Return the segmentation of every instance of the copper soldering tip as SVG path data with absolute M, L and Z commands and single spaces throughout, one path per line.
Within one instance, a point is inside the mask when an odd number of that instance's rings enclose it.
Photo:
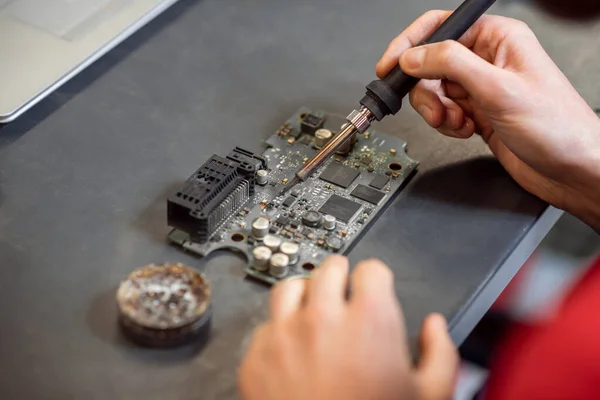
M 296 176 L 294 176 L 294 178 L 285 185 L 284 185 L 283 189 L 279 192 L 278 196 L 280 196 L 284 194 L 290 190 L 293 187 L 299 183 L 300 183 L 300 179 Z

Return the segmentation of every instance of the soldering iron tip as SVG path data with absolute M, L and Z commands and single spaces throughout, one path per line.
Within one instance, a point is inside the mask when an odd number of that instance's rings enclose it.
M 285 185 L 279 193 L 278 196 L 280 196 L 286 193 L 293 187 L 299 183 L 300 181 L 296 175 L 294 178 Z

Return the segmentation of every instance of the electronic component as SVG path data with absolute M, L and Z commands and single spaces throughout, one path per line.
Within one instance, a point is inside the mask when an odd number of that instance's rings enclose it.
M 336 236 L 329 236 L 326 241 L 326 245 L 335 252 L 337 252 L 342 248 L 343 244 L 343 243 L 342 239 Z
M 353 201 L 345 198 L 338 195 L 332 195 L 322 206 L 319 211 L 324 214 L 329 214 L 333 216 L 337 219 L 344 222 L 348 223 L 361 208 L 360 204 Z
M 279 216 L 276 220 L 277 225 L 286 226 L 289 224 L 290 220 L 290 218 L 282 216 Z
M 368 202 L 372 204 L 377 205 L 385 196 L 385 194 L 372 188 L 359 184 L 350 194 L 355 197 Z
M 266 163 L 263 157 L 241 149 L 237 148 L 226 158 L 214 155 L 189 178 L 181 189 L 168 198 L 167 210 L 168 224 L 187 233 L 199 243 L 206 243 L 219 226 L 229 216 L 238 211 L 255 192 L 255 172 L 257 168 L 266 167 Z
M 383 134 L 374 130 L 360 137 L 361 147 L 355 146 L 346 157 L 338 156 L 316 169 L 314 177 L 290 189 L 289 196 L 279 196 L 283 181 L 292 177 L 299 165 L 314 155 L 317 136 L 304 133 L 292 143 L 287 143 L 292 133 L 301 131 L 301 120 L 306 115 L 322 116 L 327 119 L 321 128 L 330 130 L 333 135 L 327 145 L 334 140 L 344 118 L 318 111 L 301 108 L 278 131 L 267 139 L 267 148 L 259 155 L 237 149 L 224 158 L 235 171 L 236 180 L 241 176 L 249 183 L 247 200 L 238 206 L 232 206 L 232 200 L 226 193 L 231 189 L 221 178 L 203 183 L 207 187 L 217 186 L 207 196 L 218 193 L 211 197 L 211 206 L 225 212 L 212 214 L 216 228 L 205 242 L 191 229 L 172 229 L 168 240 L 188 251 L 205 257 L 217 250 L 235 250 L 246 257 L 245 271 L 248 276 L 270 284 L 276 283 L 284 277 L 309 275 L 312 270 L 304 267 L 307 262 L 315 268 L 331 253 L 345 254 L 379 214 L 411 175 L 417 164 L 405 154 L 406 143 L 396 137 Z M 388 179 L 382 191 L 384 197 L 375 205 L 351 196 L 357 185 L 368 186 L 378 175 Z M 288 245 L 281 248 L 283 242 L 295 243 L 298 248 L 296 260 L 292 252 L 286 251 L 289 255 L 285 264 L 278 259 Z M 242 162 L 248 163 L 255 171 L 247 176 L 237 169 Z M 257 183 L 263 177 L 261 170 L 266 171 L 267 184 L 263 186 Z M 372 161 L 367 165 L 362 162 L 366 154 L 371 155 Z M 270 273 L 272 257 L 275 257 L 273 270 L 275 275 Z M 389 154 L 389 148 L 399 149 L 395 155 Z M 392 178 L 384 174 L 398 172 L 398 176 Z M 272 252 L 268 257 L 265 247 Z M 293 183 L 288 181 L 286 187 Z
M 370 165 L 373 160 L 371 154 L 370 154 L 366 153 L 368 154 L 363 154 L 360 158 L 361 163 L 365 164 L 366 165 Z
M 272 235 L 266 235 L 263 240 L 263 244 L 269 248 L 272 252 L 277 252 L 282 242 L 282 239 L 276 236 Z
M 263 217 L 258 217 L 260 218 L 255 219 L 252 224 L 252 235 L 257 239 L 262 239 L 268 234 L 270 225 L 269 220 Z
M 253 254 L 252 264 L 253 268 L 259 271 L 267 271 L 269 268 L 269 261 L 272 255 L 272 251 L 269 247 L 263 246 L 258 246 L 253 249 L 252 255 Z
M 346 155 L 351 152 L 357 139 L 356 140 L 356 135 L 354 134 L 342 144 L 337 148 L 336 154 L 341 155 Z
M 289 269 L 289 260 L 288 256 L 282 253 L 277 253 L 272 255 L 270 259 L 269 266 L 269 274 L 277 278 L 281 278 L 285 277 L 288 273 Z
M 323 225 L 326 230 L 334 230 L 336 226 L 336 220 L 334 216 L 328 214 L 324 216 L 324 225 Z
M 327 182 L 334 184 L 343 188 L 348 188 L 352 183 L 360 174 L 360 172 L 356 170 L 346 166 L 336 163 L 331 163 L 321 174 L 319 178 Z
M 291 265 L 295 264 L 298 262 L 298 258 L 300 247 L 298 243 L 286 241 L 281 244 L 279 251 L 287 256 L 288 256 L 290 266 Z
M 211 303 L 211 287 L 204 275 L 189 267 L 177 264 L 156 265 L 152 264 L 133 271 L 119 286 L 116 297 L 119 314 L 119 323 L 125 334 L 134 341 L 144 346 L 161 347 L 168 347 L 180 345 L 209 334 L 212 314 Z
M 323 129 L 318 129 L 315 133 L 315 141 L 314 139 L 315 146 L 319 149 L 326 145 L 329 140 L 333 137 L 333 133 L 329 129 L 325 129 L 321 128 Z
M 285 207 L 289 207 L 293 205 L 296 200 L 293 196 L 289 196 L 283 201 L 282 205 Z
M 303 225 L 305 225 L 311 227 L 316 227 L 320 225 L 321 221 L 321 215 L 317 212 L 313 210 L 309 210 L 303 215 L 302 220 Z
M 302 135 L 302 131 L 299 129 L 292 129 L 292 130 L 288 132 L 288 135 L 292 137 L 296 140 Z
M 314 135 L 317 130 L 323 127 L 326 118 L 311 114 L 307 114 L 302 118 L 301 125 L 301 132 L 307 134 Z
M 383 189 L 388 182 L 389 182 L 389 178 L 387 176 L 383 175 L 377 175 L 370 181 L 369 186 L 379 190 Z
M 261 169 L 256 172 L 256 183 L 259 185 L 263 186 L 267 184 L 268 184 L 268 172 L 265 170 Z

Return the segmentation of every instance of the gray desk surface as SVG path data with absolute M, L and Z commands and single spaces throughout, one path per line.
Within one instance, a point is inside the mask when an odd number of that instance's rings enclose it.
M 426 8 L 455 6 L 454 2 L 424 1 L 417 6 L 393 0 L 363 2 L 329 1 L 206 0 L 181 2 L 19 120 L 0 129 L 0 395 L 4 399 L 137 399 L 235 399 L 235 372 L 250 331 L 266 317 L 267 289 L 244 280 L 241 260 L 227 253 L 201 261 L 165 244 L 165 196 L 212 153 L 225 153 L 236 145 L 253 149 L 299 106 L 307 105 L 344 113 L 355 105 L 389 39 Z M 425 314 L 437 310 L 451 319 L 452 335 L 460 343 L 560 214 L 515 186 L 478 139 L 462 142 L 444 138 L 425 126 L 413 112 L 406 110 L 378 126 L 408 140 L 411 156 L 422 162 L 418 175 L 351 254 L 353 261 L 376 254 L 393 267 L 410 334 L 415 335 Z M 187 348 L 171 352 L 136 349 L 121 338 L 115 325 L 114 288 L 133 267 L 164 260 L 185 262 L 205 271 L 215 286 L 215 314 L 212 340 L 200 355 Z M 377 9 L 377 24 L 359 25 Z

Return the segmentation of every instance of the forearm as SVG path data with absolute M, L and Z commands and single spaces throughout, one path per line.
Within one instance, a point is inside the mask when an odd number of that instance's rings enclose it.
M 600 178 L 597 181 L 590 185 L 590 190 L 583 196 L 579 206 L 571 212 L 600 234 Z
M 595 230 L 600 233 L 600 119 L 596 118 L 591 125 L 597 139 L 594 143 L 589 145 L 589 150 L 581 169 L 581 175 L 575 179 L 580 183 L 574 185 L 576 193 L 573 197 L 572 206 L 572 210 L 567 210 L 578 217 L 589 225 Z

